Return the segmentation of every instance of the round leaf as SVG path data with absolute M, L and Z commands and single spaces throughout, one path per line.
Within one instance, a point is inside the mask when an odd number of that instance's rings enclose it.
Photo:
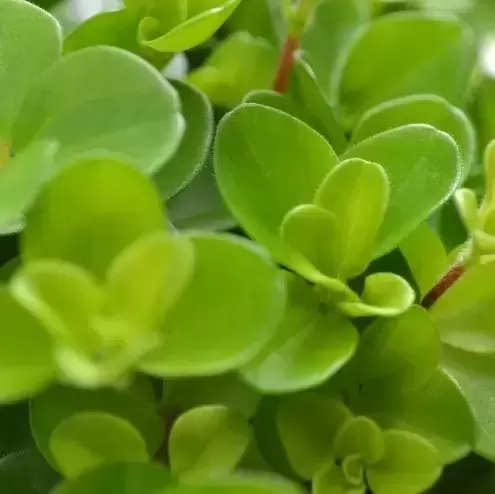
M 45 72 L 36 82 L 23 104 L 15 124 L 13 135 L 13 148 L 19 151 L 34 139 L 52 139 L 60 142 L 60 150 L 56 158 L 56 167 L 60 169 L 86 153 L 101 149 L 126 156 L 140 169 L 148 173 L 154 172 L 173 155 L 179 144 L 184 128 L 178 96 L 168 82 L 154 69 L 136 56 L 119 49 L 108 47 L 92 47 L 70 54 Z
M 412 124 L 381 133 L 359 143 L 345 153 L 342 159 L 358 158 L 380 164 L 385 171 L 390 183 L 390 196 L 389 205 L 379 232 L 375 246 L 375 257 L 379 257 L 393 250 L 401 241 L 424 221 L 454 192 L 460 178 L 457 146 L 450 136 L 429 126 Z M 414 201 L 409 200 L 413 197 Z
M 113 259 L 126 247 L 142 236 L 164 229 L 164 219 L 160 200 L 152 185 L 140 172 L 129 165 L 114 159 L 95 159 L 81 162 L 65 170 L 49 183 L 38 198 L 27 218 L 27 225 L 22 239 L 23 255 L 26 260 L 56 258 L 77 264 L 102 277 Z
M 386 16 L 362 28 L 354 37 L 347 55 L 338 68 L 333 93 L 336 102 L 338 93 L 344 113 L 352 118 L 358 116 L 371 107 L 394 98 L 415 94 L 434 94 L 442 97 L 454 105 L 463 106 L 469 86 L 476 55 L 476 46 L 473 34 L 465 25 L 455 18 L 406 13 Z M 449 74 L 448 78 L 443 77 L 445 73 Z
M 285 293 L 283 281 L 277 269 L 256 246 L 246 241 L 228 236 L 209 234 L 194 234 L 187 236 L 194 245 L 196 258 L 195 267 L 191 281 L 181 298 L 165 319 L 162 335 L 162 346 L 145 357 L 142 363 L 142 369 L 151 374 L 166 377 L 209 375 L 220 374 L 240 366 L 254 357 L 272 336 L 281 317 L 285 302 Z
M 161 167 L 152 178 L 165 199 L 169 199 L 179 192 L 197 176 L 205 162 L 210 145 L 213 132 L 213 111 L 208 99 L 203 94 L 187 84 L 179 81 L 171 82 L 179 95 L 182 106 L 182 111 L 186 124 L 186 129 L 178 149 L 171 159 Z
M 414 494 L 425 491 L 434 484 L 441 474 L 442 470 L 439 459 L 438 451 L 427 441 L 415 434 L 397 430 L 389 430 L 384 432 L 385 450 L 385 456 L 381 461 L 367 469 L 367 481 L 375 494 L 395 494 L 399 491 L 403 494 Z
M 59 469 L 66 477 L 73 478 L 86 471 L 91 470 L 103 464 L 125 462 L 146 462 L 148 458 L 145 442 L 136 429 L 124 419 L 100 412 L 87 412 L 76 414 L 61 422 L 53 432 L 50 439 L 50 450 Z
M 311 203 L 317 188 L 323 179 L 338 162 L 338 158 L 324 138 L 303 123 L 284 113 L 267 107 L 251 104 L 246 104 L 238 107 L 222 120 L 218 132 L 215 154 L 217 180 L 227 204 L 244 229 L 255 239 L 269 248 L 278 259 L 289 264 L 293 253 L 280 239 L 278 231 L 284 217 L 290 210 L 299 205 Z
M 55 376 L 56 370 L 52 354 L 52 343 L 48 334 L 35 318 L 28 313 L 9 293 L 5 288 L 0 287 L 0 304 L 3 322 L 0 334 L 0 403 L 7 403 L 21 400 L 34 395 L 48 385 Z
M 366 490 L 366 486 L 357 487 L 349 484 L 341 468 L 340 468 L 332 461 L 328 466 L 317 473 L 313 480 L 313 494 L 365 494 Z
M 285 314 L 272 339 L 254 359 L 241 369 L 242 375 L 252 386 L 264 393 L 284 393 L 300 391 L 318 386 L 340 370 L 351 358 L 358 342 L 358 332 L 347 319 L 330 310 L 322 311 L 319 306 L 319 298 L 316 292 L 300 278 L 291 275 L 288 282 L 288 300 Z
M 169 446 L 170 463 L 172 471 L 184 481 L 192 481 L 206 480 L 216 477 L 224 476 L 232 471 L 240 461 L 246 450 L 249 442 L 249 430 L 248 423 L 242 415 L 229 408 L 218 405 L 212 405 L 195 408 L 181 415 L 174 424 L 170 435 Z

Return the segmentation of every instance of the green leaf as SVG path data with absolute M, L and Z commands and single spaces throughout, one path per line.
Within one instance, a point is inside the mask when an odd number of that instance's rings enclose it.
M 336 435 L 334 442 L 334 454 L 337 459 L 344 459 L 349 457 L 358 456 L 365 464 L 372 464 L 376 463 L 382 459 L 385 453 L 385 447 L 383 435 L 379 426 L 373 421 L 365 416 L 351 418 L 345 422 Z
M 449 134 L 457 144 L 461 160 L 461 182 L 467 178 L 476 158 L 477 144 L 474 126 L 463 111 L 450 104 L 444 99 L 435 95 L 412 95 L 386 102 L 375 107 L 364 114 L 355 127 L 353 134 L 353 141 L 358 142 L 388 130 L 410 124 L 427 124 Z
M 187 2 L 187 19 L 161 33 L 160 21 L 151 17 L 144 18 L 140 24 L 139 33 L 139 40 L 143 45 L 160 52 L 169 52 L 176 53 L 188 50 L 203 43 L 211 37 L 225 22 L 232 14 L 242 0 L 194 0 Z M 163 18 L 167 18 L 171 7 L 165 5 L 165 14 Z
M 0 333 L 0 403 L 8 403 L 18 401 L 32 396 L 47 386 L 55 378 L 56 370 L 52 355 L 52 346 L 50 337 L 36 319 L 31 316 L 9 293 L 5 288 L 0 287 L 0 303 L 3 323 Z
M 470 267 L 464 275 L 443 294 L 431 309 L 431 315 L 440 332 L 441 337 L 444 342 L 457 348 L 472 352 L 484 354 L 495 354 L 495 329 L 493 322 L 495 295 L 495 288 L 493 281 L 495 274 L 495 263 L 480 264 Z
M 174 424 L 170 436 L 169 447 L 170 465 L 173 472 L 186 482 L 206 480 L 223 476 L 230 473 L 240 461 L 247 448 L 249 440 L 249 430 L 247 421 L 242 415 L 229 408 L 218 405 L 212 405 L 195 408 L 181 415 Z
M 370 12 L 369 2 L 361 0 L 333 0 L 329 1 L 319 2 L 310 20 L 301 40 L 302 48 L 309 59 L 319 85 L 327 99 L 334 105 L 338 101 L 330 101 L 332 94 L 332 88 L 336 83 L 336 68 L 345 48 L 359 26 L 369 20 Z
M 163 442 L 163 421 L 156 411 L 156 406 L 148 390 L 149 382 L 143 379 L 137 381 L 130 387 L 120 391 L 113 389 L 104 389 L 91 391 L 62 386 L 55 386 L 36 397 L 31 403 L 31 429 L 38 448 L 50 464 L 56 466 L 57 462 L 51 449 L 50 444 L 55 430 L 67 420 L 79 414 L 96 413 L 106 414 L 120 419 L 132 425 L 146 443 L 148 455 L 152 458 Z
M 377 321 L 362 333 L 359 346 L 353 362 L 353 369 L 356 381 L 361 384 L 384 378 L 393 379 L 396 388 L 408 392 L 415 390 L 421 387 L 428 381 L 435 371 L 439 362 L 440 342 L 438 331 L 427 311 L 416 305 L 395 319 L 381 319 Z
M 148 462 L 148 456 L 145 442 L 139 433 L 130 423 L 123 419 L 106 413 L 96 412 L 85 412 L 75 414 L 59 424 L 51 435 L 49 446 L 59 470 L 68 478 L 74 478 L 85 472 L 96 468 L 104 464 L 125 462 Z
M 412 305 L 416 297 L 414 291 L 407 281 L 400 276 L 390 273 L 376 273 L 365 278 L 364 290 L 359 301 L 340 302 L 338 306 L 344 313 L 352 317 L 372 317 L 376 316 L 387 317 L 395 317 L 407 311 Z
M 379 134 L 359 143 L 345 153 L 342 159 L 358 158 L 379 164 L 384 168 L 390 183 L 390 196 L 389 205 L 375 245 L 375 258 L 379 257 L 391 251 L 435 211 L 454 191 L 459 182 L 459 163 L 457 146 L 450 136 L 427 125 L 412 124 Z M 409 200 L 414 196 L 414 201 Z
M 220 374 L 241 366 L 254 357 L 272 336 L 283 312 L 285 301 L 284 285 L 279 272 L 263 252 L 250 242 L 226 235 L 209 234 L 192 234 L 188 237 L 195 247 L 196 260 L 192 280 L 181 298 L 166 317 L 162 332 L 163 343 L 161 347 L 147 355 L 142 364 L 142 369 L 151 374 L 166 377 L 179 377 Z M 229 269 L 221 270 L 221 266 L 229 265 Z
M 317 473 L 313 480 L 313 494 L 365 494 L 366 490 L 366 486 L 365 485 L 358 487 L 350 485 L 345 476 L 341 468 L 340 468 L 332 461 L 331 463 Z
M 152 178 L 159 189 L 163 197 L 167 200 L 174 196 L 187 186 L 201 170 L 206 160 L 213 133 L 213 112 L 210 102 L 203 94 L 184 82 L 174 81 L 172 83 L 180 98 L 182 106 L 182 111 L 186 124 L 186 129 L 179 147 L 173 157 L 161 167 Z
M 337 82 L 333 88 L 334 102 L 340 97 L 341 111 L 349 118 L 356 118 L 370 108 L 380 103 L 402 96 L 417 94 L 434 94 L 442 97 L 455 106 L 464 106 L 476 57 L 476 42 L 471 30 L 460 21 L 454 18 L 437 16 L 428 16 L 412 13 L 401 13 L 384 17 L 364 27 L 354 37 L 344 61 L 338 67 L 336 77 Z M 448 72 L 449 78 L 443 77 Z
M 312 393 L 306 393 L 289 397 L 282 400 L 277 415 L 277 426 L 290 463 L 299 476 L 309 480 L 331 461 L 334 453 L 333 447 L 334 441 L 339 431 L 346 421 L 350 419 L 351 413 L 342 403 L 326 396 Z
M 40 141 L 34 143 L 7 162 L 4 169 L 0 169 L 0 232 L 7 233 L 12 230 L 12 224 L 21 220 L 23 215 L 32 204 L 44 183 L 51 176 L 54 165 L 54 157 L 57 151 L 57 146 L 56 142 Z
M 79 477 L 64 482 L 55 489 L 52 494 L 139 494 L 155 494 L 159 492 L 170 492 L 174 494 L 176 492 L 168 490 L 174 485 L 170 473 L 162 466 L 151 464 L 127 463 L 105 465 L 99 468 L 85 473 Z
M 385 444 L 385 457 L 379 462 L 367 469 L 367 481 L 375 494 L 395 494 L 399 491 L 403 494 L 416 494 L 424 491 L 433 485 L 440 476 L 442 471 L 438 451 L 427 441 L 420 436 L 409 432 L 396 430 L 388 430 L 383 433 Z
M 30 449 L 33 445 L 33 441 L 29 426 L 29 408 L 26 402 L 22 402 L 13 404 L 0 406 L 0 459 L 14 451 L 20 451 Z
M 66 166 L 82 155 L 103 149 L 107 151 L 127 156 L 138 168 L 148 173 L 154 172 L 173 155 L 183 134 L 184 126 L 177 94 L 161 74 L 136 56 L 122 50 L 110 47 L 94 47 L 78 51 L 64 57 L 39 77 L 23 104 L 14 127 L 12 145 L 17 152 L 34 139 L 52 139 L 60 142 L 60 150 L 55 163 L 58 169 Z
M 321 384 L 341 369 L 353 355 L 358 342 L 358 332 L 347 319 L 329 309 L 325 311 L 321 310 L 317 293 L 299 277 L 291 275 L 288 279 L 288 301 L 284 317 L 278 326 L 275 334 L 270 341 L 254 359 L 241 369 L 243 377 L 254 387 L 265 393 L 284 393 L 305 390 Z
M 0 55 L 0 141 L 5 140 L 9 143 L 11 136 L 11 128 L 21 105 L 32 84 L 44 70 L 56 62 L 60 55 L 62 34 L 60 27 L 53 17 L 39 8 L 27 2 L 17 1 L 4 1 L 0 3 L 0 31 L 2 35 L 2 47 Z
M 56 258 L 77 264 L 103 277 L 112 260 L 125 248 L 141 237 L 164 229 L 165 220 L 162 211 L 161 201 L 152 185 L 140 172 L 124 162 L 109 158 L 82 161 L 62 172 L 49 183 L 37 199 L 33 208 L 27 216 L 27 224 L 22 238 L 23 256 L 25 260 Z
M 334 214 L 337 223 L 333 248 L 335 252 L 333 256 L 337 263 L 335 275 L 339 278 L 353 278 L 364 272 L 372 259 L 375 240 L 387 209 L 389 194 L 389 183 L 386 173 L 380 165 L 364 161 L 360 159 L 351 159 L 341 163 L 329 173 L 320 186 L 315 197 L 315 204 L 320 207 Z
M 402 241 L 399 247 L 411 271 L 420 290 L 421 296 L 425 296 L 435 285 L 448 270 L 449 266 L 449 261 L 446 250 L 439 236 L 424 222 L 421 225 Z M 428 251 L 428 255 L 423 254 Z
M 438 449 L 442 463 L 454 463 L 469 454 L 476 441 L 476 427 L 474 415 L 458 384 L 444 371 L 437 369 L 430 379 L 422 386 L 411 392 L 405 394 L 391 382 L 376 381 L 364 386 L 360 394 L 358 408 L 359 412 L 373 419 L 384 429 L 393 428 L 410 431 L 418 434 L 426 439 Z
M 285 215 L 296 206 L 311 203 L 317 188 L 323 179 L 338 162 L 338 158 L 323 137 L 301 122 L 282 112 L 263 106 L 251 104 L 245 104 L 237 108 L 223 119 L 219 127 L 215 152 L 215 164 L 218 183 L 227 204 L 244 229 L 256 240 L 267 247 L 278 260 L 290 265 L 294 254 L 282 241 L 277 232 Z M 273 146 L 276 142 L 285 144 L 282 146 Z
M 495 423 L 493 419 L 495 411 L 493 398 L 495 391 L 495 360 L 492 355 L 484 355 L 466 352 L 446 345 L 444 349 L 443 365 L 448 375 L 452 376 L 459 385 L 469 404 L 473 409 L 476 421 L 478 435 L 474 449 L 477 453 L 491 461 L 495 461 Z
M 477 128 L 481 147 L 483 148 L 491 142 L 495 137 L 495 117 L 493 109 L 495 108 L 495 77 L 485 74 L 479 83 L 476 89 L 473 105 L 473 114 Z
M 188 80 L 191 84 L 205 93 L 214 104 L 230 108 L 240 104 L 246 95 L 251 91 L 259 89 L 269 89 L 272 85 L 276 74 L 278 58 L 278 53 L 265 39 L 256 38 L 245 32 L 236 32 L 218 45 L 210 56 L 200 68 L 192 71 L 189 75 Z
M 164 396 L 163 401 L 166 407 L 170 407 L 174 409 L 185 410 L 198 406 L 205 405 L 213 405 L 218 404 L 230 407 L 231 409 L 236 410 L 247 418 L 251 418 L 255 414 L 257 406 L 261 397 L 254 389 L 243 381 L 240 377 L 233 373 L 217 376 L 201 378 L 179 379 L 169 380 L 164 383 Z

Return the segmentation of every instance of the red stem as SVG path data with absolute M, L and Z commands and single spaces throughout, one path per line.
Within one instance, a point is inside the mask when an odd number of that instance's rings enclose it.
M 454 265 L 430 291 L 424 298 L 422 302 L 422 306 L 427 309 L 431 308 L 441 297 L 445 292 L 453 286 L 466 271 L 466 267 L 463 265 Z
M 278 69 L 273 89 L 282 94 L 288 90 L 294 63 L 294 53 L 299 49 L 299 39 L 293 36 L 289 36 L 284 45 Z

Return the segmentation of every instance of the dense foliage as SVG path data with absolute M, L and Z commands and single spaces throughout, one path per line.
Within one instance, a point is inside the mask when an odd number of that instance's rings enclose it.
M 489 0 L 445 2 L 430 0 L 126 0 L 118 10 L 101 12 L 65 33 L 55 16 L 45 11 L 61 1 L 0 0 L 0 320 L 0 491 L 21 494 L 434 494 L 492 494 L 495 484 L 495 260 L 495 73 L 486 56 L 495 22 L 495 5 Z M 184 69 L 170 78 L 170 67 L 177 63 Z

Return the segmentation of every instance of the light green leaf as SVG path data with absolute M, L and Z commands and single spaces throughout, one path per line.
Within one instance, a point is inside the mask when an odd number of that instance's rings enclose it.
M 473 233 L 477 230 L 483 227 L 481 219 L 478 210 L 478 200 L 475 192 L 470 189 L 458 189 L 454 195 L 454 200 L 459 216 L 468 232 Z
M 348 419 L 338 432 L 335 438 L 333 451 L 336 458 L 341 459 L 357 456 L 367 465 L 376 463 L 382 459 L 385 453 L 385 447 L 383 435 L 379 426 L 372 420 L 363 416 Z
M 353 141 L 358 142 L 391 129 L 409 124 L 428 124 L 441 131 L 448 133 L 455 141 L 458 147 L 461 160 L 461 182 L 466 179 L 476 158 L 477 144 L 474 126 L 463 111 L 450 104 L 444 99 L 435 95 L 414 95 L 404 97 L 383 103 L 373 108 L 364 114 L 355 127 L 353 134 Z
M 457 146 L 450 136 L 427 125 L 412 124 L 379 134 L 359 143 L 343 155 L 342 159 L 358 158 L 379 164 L 384 168 L 390 183 L 390 196 L 389 205 L 375 245 L 375 257 L 379 257 L 391 251 L 434 212 L 454 191 L 460 180 L 458 153 Z M 414 201 L 409 200 L 414 196 Z
M 172 84 L 178 93 L 181 101 L 182 111 L 186 124 L 186 129 L 178 149 L 171 159 L 162 166 L 152 178 L 159 189 L 163 197 L 167 200 L 174 196 L 190 183 L 197 175 L 204 165 L 211 142 L 213 131 L 213 111 L 210 103 L 206 96 L 189 85 L 180 81 L 173 81 Z
M 170 26 L 166 33 L 161 33 L 160 21 L 151 17 L 143 18 L 139 30 L 139 40 L 143 45 L 160 52 L 169 52 L 176 53 L 188 50 L 203 43 L 213 35 L 225 22 L 232 14 L 242 0 L 193 0 L 187 2 L 187 18 L 175 25 Z M 168 14 L 170 10 L 167 5 L 165 12 Z
M 495 138 L 495 115 L 493 109 L 495 106 L 495 77 L 494 77 L 486 73 L 479 83 L 476 90 L 473 105 L 473 113 L 482 149 Z
M 414 291 L 407 281 L 400 276 L 390 273 L 376 273 L 366 278 L 363 292 L 360 301 L 341 302 L 337 305 L 344 313 L 352 317 L 380 316 L 385 317 L 395 317 L 407 311 L 412 305 L 416 297 Z
M 276 74 L 278 58 L 278 52 L 265 39 L 256 38 L 245 32 L 237 32 L 228 37 L 225 41 L 221 42 L 202 66 L 189 74 L 188 80 L 191 84 L 204 92 L 214 104 L 230 108 L 240 104 L 246 95 L 251 91 L 261 89 L 269 89 L 272 85 Z
M 282 112 L 263 106 L 251 104 L 247 104 L 239 106 L 223 120 L 219 127 L 215 152 L 215 163 L 217 178 L 221 191 L 229 207 L 242 226 L 254 239 L 268 247 L 274 256 L 279 260 L 290 265 L 294 252 L 288 249 L 278 234 L 279 228 L 285 215 L 296 206 L 311 203 L 317 188 L 323 179 L 338 162 L 338 158 L 324 138 L 301 122 Z
M 449 266 L 449 261 L 446 250 L 439 236 L 431 228 L 426 222 L 420 225 L 408 236 L 402 241 L 399 247 L 412 273 L 419 288 L 421 296 L 425 296 L 435 285 L 448 270 Z M 429 255 L 423 255 L 426 251 Z
M 312 393 L 306 393 L 289 397 L 282 400 L 277 413 L 277 426 L 288 458 L 295 471 L 303 478 L 309 480 L 331 461 L 334 453 L 334 441 L 340 429 L 351 417 L 350 411 L 340 402 L 326 396 Z
M 155 403 L 148 391 L 149 383 L 146 379 L 138 380 L 130 387 L 124 390 L 106 389 L 91 391 L 62 386 L 55 386 L 41 394 L 31 401 L 31 429 L 38 448 L 50 464 L 56 466 L 57 462 L 50 447 L 51 439 L 55 430 L 65 421 L 78 414 L 95 413 L 108 414 L 127 422 L 133 426 L 146 443 L 148 455 L 152 458 L 163 442 L 163 421 L 157 412 Z
M 326 97 L 333 106 L 338 102 L 330 100 L 332 96 L 332 88 L 336 83 L 336 71 L 337 65 L 348 43 L 359 26 L 368 21 L 371 13 L 369 2 L 361 0 L 334 0 L 319 2 L 311 18 L 301 40 L 302 48 L 309 59 L 319 85 Z
M 7 403 L 21 400 L 32 396 L 46 387 L 55 376 L 56 370 L 52 355 L 52 347 L 50 338 L 38 321 L 29 314 L 8 292 L 5 288 L 0 287 L 0 303 L 3 323 L 0 332 L 0 403 Z
M 149 458 L 146 449 L 146 443 L 139 433 L 130 423 L 123 419 L 106 413 L 96 412 L 86 412 L 73 415 L 59 424 L 51 436 L 49 446 L 59 470 L 68 478 L 74 478 L 85 472 L 96 468 L 104 464 L 126 462 L 147 462 Z
M 33 202 L 46 180 L 52 175 L 54 167 L 54 158 L 57 151 L 57 144 L 52 141 L 40 141 L 34 143 L 3 164 L 4 168 L 0 167 L 0 232 L 9 233 L 12 228 L 12 224 L 21 220 L 23 215 Z
M 450 345 L 467 351 L 484 354 L 490 354 L 495 353 L 495 327 L 493 322 L 495 295 L 495 288 L 493 281 L 495 274 L 495 263 L 480 265 L 475 265 L 469 268 L 454 285 L 449 288 L 435 304 L 430 311 L 434 321 L 439 329 L 442 340 Z
M 374 380 L 386 378 L 392 379 L 398 389 L 408 392 L 416 390 L 424 385 L 434 373 L 439 362 L 440 342 L 438 331 L 427 311 L 419 306 L 415 306 L 397 318 L 378 320 L 362 333 L 358 350 L 353 362 L 355 378 L 358 383 L 364 384 Z
M 156 494 L 159 492 L 169 492 L 175 494 L 174 490 L 170 491 L 171 487 L 175 485 L 168 470 L 159 465 L 134 463 L 121 463 L 117 464 L 105 465 L 101 467 L 83 474 L 79 477 L 64 482 L 55 489 L 52 494 Z
M 416 494 L 424 491 L 433 485 L 440 476 L 442 472 L 438 451 L 427 441 L 420 436 L 409 432 L 396 430 L 389 430 L 384 432 L 385 450 L 385 456 L 379 463 L 368 468 L 367 473 L 368 483 L 375 494 L 395 494 L 399 491 L 403 494 Z
M 393 428 L 410 431 L 418 434 L 426 439 L 437 448 L 440 454 L 442 463 L 454 463 L 467 455 L 475 445 L 476 435 L 476 427 L 474 415 L 458 384 L 444 371 L 437 369 L 431 378 L 421 387 L 412 392 L 404 393 L 391 382 L 378 381 L 365 385 L 360 394 L 358 408 L 359 412 L 372 418 L 384 429 Z
M 412 13 L 401 13 L 383 17 L 364 27 L 354 37 L 347 54 L 337 70 L 336 83 L 333 88 L 334 102 L 339 97 L 342 111 L 348 118 L 356 118 L 370 108 L 380 103 L 399 97 L 415 94 L 434 94 L 442 97 L 452 104 L 458 106 L 464 106 L 476 57 L 476 44 L 472 31 L 460 21 L 452 17 L 428 16 Z M 449 78 L 443 77 L 448 72 Z
M 323 383 L 330 377 L 338 372 L 351 358 L 358 342 L 358 332 L 347 319 L 329 309 L 325 311 L 319 307 L 319 298 L 316 292 L 300 278 L 292 275 L 288 279 L 288 300 L 285 314 L 272 339 L 254 359 L 241 369 L 243 377 L 254 387 L 265 393 L 283 393 L 299 391 L 311 388 Z
M 12 145 L 17 152 L 34 139 L 52 139 L 60 142 L 60 150 L 57 155 L 56 166 L 60 169 L 86 153 L 104 150 L 126 156 L 140 169 L 148 173 L 154 172 L 173 155 L 183 134 L 184 126 L 178 95 L 161 74 L 135 55 L 112 47 L 91 47 L 68 55 L 44 73 L 35 83 L 23 104 L 14 127 Z
M 250 242 L 225 235 L 209 234 L 192 234 L 188 237 L 195 247 L 196 260 L 191 282 L 178 302 L 166 317 L 162 333 L 162 346 L 147 355 L 142 364 L 142 369 L 151 374 L 166 377 L 209 375 L 221 374 L 242 365 L 253 358 L 272 336 L 283 312 L 285 301 L 285 289 L 280 273 L 263 252 Z M 228 265 L 229 269 L 220 269 Z
M 0 141 L 10 141 L 12 126 L 20 107 L 34 80 L 38 78 L 42 72 L 56 62 L 60 55 L 62 36 L 60 27 L 55 19 L 51 15 L 30 3 L 19 0 L 0 2 L 0 31 L 2 35 L 2 46 L 0 56 Z
M 341 468 L 340 468 L 332 461 L 331 463 L 317 473 L 313 480 L 313 494 L 365 494 L 366 490 L 366 486 L 357 487 L 349 484 Z
M 213 405 L 195 408 L 181 415 L 172 428 L 169 443 L 169 451 L 171 470 L 185 482 L 197 482 L 223 476 L 230 473 L 240 461 L 246 450 L 249 442 L 249 432 L 248 423 L 242 415 L 229 408 L 218 405 Z
M 315 197 L 315 204 L 335 215 L 337 227 L 333 240 L 334 258 L 337 263 L 335 275 L 340 278 L 354 278 L 363 272 L 369 264 L 372 258 L 375 240 L 387 208 L 389 196 L 389 183 L 386 173 L 380 165 L 354 158 L 341 163 L 329 173 L 320 186 Z
M 46 186 L 28 215 L 26 228 L 22 238 L 23 256 L 25 260 L 56 258 L 77 264 L 103 277 L 110 263 L 122 250 L 141 237 L 164 229 L 165 220 L 162 211 L 161 201 L 152 185 L 140 172 L 124 162 L 109 158 L 82 161 L 62 172 Z

